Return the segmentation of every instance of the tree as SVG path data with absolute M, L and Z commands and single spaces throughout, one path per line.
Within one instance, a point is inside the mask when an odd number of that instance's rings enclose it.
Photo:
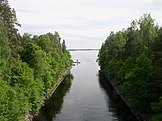
M 16 32 L 18 32 L 18 29 L 16 29 L 16 26 L 20 26 L 20 25 L 17 20 L 16 15 L 16 13 L 14 9 L 11 9 L 8 3 L 8 0 L 1 0 L 0 3 L 0 18 L 3 22 L 4 23 L 4 27 L 5 27 L 8 38 L 10 42 L 10 47 L 12 51 L 11 52 L 11 56 L 10 61 L 14 61 L 14 60 L 19 58 L 18 53 L 18 48 L 20 35 Z
M 151 45 L 154 44 L 155 38 L 157 37 L 157 33 L 156 28 L 154 22 L 154 20 L 152 19 L 150 14 L 144 14 L 144 16 L 140 18 L 139 22 L 140 28 L 140 32 L 139 30 L 141 38 L 141 43 L 140 41 L 142 49 L 141 51 L 146 51 L 148 55 L 152 54 Z
M 65 52 L 66 52 L 66 47 L 65 40 L 63 40 L 62 45 L 62 51 Z
M 26 114 L 30 114 L 34 115 L 37 111 L 38 112 L 42 105 L 47 95 L 55 85 L 57 81 L 62 75 L 65 70 L 70 67 L 72 63 L 70 55 L 68 51 L 63 52 L 62 49 L 58 32 L 53 33 L 49 33 L 42 35 L 34 35 L 33 38 L 30 34 L 26 33 L 22 36 L 18 33 L 18 29 L 15 27 L 20 26 L 17 21 L 16 17 L 16 13 L 14 9 L 11 9 L 8 3 L 8 0 L 1 0 L 0 3 L 0 120 L 5 121 L 23 121 Z
M 3 67 L 5 67 L 9 64 L 8 63 L 11 53 L 11 51 L 9 46 L 9 42 L 6 32 L 6 30 L 2 21 L 0 21 L 0 53 L 1 65 L 0 63 L 1 67 L 3 64 Z
M 120 31 L 115 33 L 112 31 L 103 44 L 99 51 L 98 58 L 98 62 L 102 70 L 109 78 L 113 79 L 114 83 L 115 83 L 125 96 L 128 101 L 135 109 L 141 113 L 147 114 L 147 118 L 151 118 L 150 115 L 153 115 L 153 121 L 161 121 L 161 116 L 162 118 L 161 112 L 156 112 L 151 110 L 151 102 L 153 110 L 157 109 L 157 110 L 161 109 L 161 100 L 158 104 L 157 101 L 162 93 L 162 75 L 161 77 L 162 69 L 162 33 L 162 29 L 157 24 L 155 27 L 154 21 L 149 14 L 144 14 L 140 19 L 132 22 L 130 27 L 125 30 Z
M 152 120 L 155 121 L 161 121 L 162 119 L 162 97 L 160 97 L 160 101 L 158 103 L 156 102 L 157 103 L 152 103 L 152 110 L 156 113 L 158 113 L 152 117 Z

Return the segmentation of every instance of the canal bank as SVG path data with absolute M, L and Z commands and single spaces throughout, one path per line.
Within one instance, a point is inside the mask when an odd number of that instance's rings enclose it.
M 81 63 L 78 65 L 73 67 L 70 72 L 73 77 L 73 79 L 68 79 L 69 75 L 65 79 L 56 90 L 52 96 L 49 100 L 46 100 L 45 104 L 41 109 L 39 115 L 33 120 L 36 121 L 138 121 L 120 97 L 111 86 L 112 85 L 107 83 L 107 79 L 99 73 L 99 67 L 96 61 L 98 51 L 85 51 L 87 52 L 79 51 L 73 51 L 75 52 L 71 52 L 71 53 L 73 60 L 77 60 L 78 59 Z
M 113 80 L 106 75 L 102 70 L 98 70 L 102 73 L 104 73 L 102 74 L 106 77 L 108 81 L 112 86 L 117 93 L 129 108 L 133 115 L 140 121 L 147 121 L 142 115 L 142 114 L 136 111 L 131 105 L 128 100 L 128 98 L 123 92 L 115 80 Z
M 69 67 L 62 75 L 58 80 L 57 82 L 51 90 L 51 91 L 48 92 L 46 99 L 49 99 L 58 87 L 67 75 L 69 74 L 72 67 Z
M 69 73 L 70 75 L 70 71 L 72 67 L 69 67 L 62 75 L 57 81 L 53 88 L 48 92 L 46 97 L 43 103 L 42 102 L 42 106 L 44 106 L 45 101 L 49 99 L 50 97 L 51 99 L 51 97 L 56 90 L 65 78 Z M 29 113 L 26 114 L 24 121 L 33 121 L 33 118 L 39 114 L 39 112 L 35 113 L 37 114 L 32 115 Z

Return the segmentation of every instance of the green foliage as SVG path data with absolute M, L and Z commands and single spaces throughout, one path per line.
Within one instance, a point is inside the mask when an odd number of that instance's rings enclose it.
M 2 21 L 5 28 L 5 31 L 7 35 L 8 39 L 10 43 L 9 46 L 10 44 L 10 49 L 12 50 L 11 52 L 10 61 L 14 61 L 18 59 L 19 57 L 17 53 L 18 53 L 19 43 L 19 39 L 20 35 L 16 32 L 18 32 L 18 28 L 17 30 L 16 26 L 20 26 L 20 25 L 17 20 L 16 15 L 16 14 L 15 10 L 10 7 L 8 3 L 8 0 L 1 0 L 0 3 L 0 17 Z
M 111 33 L 103 44 L 99 52 L 98 59 L 99 64 L 101 68 L 109 77 L 113 79 L 117 82 L 119 87 L 121 87 L 122 91 L 128 96 L 129 101 L 135 109 L 143 113 L 150 115 L 154 115 L 152 120 L 160 121 L 162 112 L 157 113 L 157 111 L 162 109 L 161 102 L 155 104 L 162 93 L 162 86 L 161 82 L 162 78 L 161 74 L 162 72 L 162 44 L 162 29 L 155 25 L 153 20 L 150 15 L 144 15 L 137 21 L 133 21 L 128 29 L 114 33 L 115 32 L 111 32 Z
M 0 80 L 0 86 L 1 84 L 0 93 L 0 119 L 2 121 L 17 120 L 22 120 L 21 104 L 21 101 L 19 99 L 19 95 L 21 94 L 19 94 L 8 85 L 7 82 L 6 82 L 2 80 Z
M 1 36 L 0 43 L 0 54 L 1 58 L 2 58 L 7 62 L 10 56 L 9 39 L 8 41 L 8 39 L 4 25 L 2 21 L 0 19 L 0 38 Z
M 152 118 L 153 121 L 161 121 L 162 119 L 162 97 L 160 97 L 160 101 L 157 103 L 158 102 L 152 103 L 151 107 L 152 105 L 152 110 L 156 113 Z
M 156 103 L 152 103 L 152 107 L 153 111 L 158 113 L 162 113 L 162 97 L 160 97 L 160 102 Z
M 162 119 L 162 114 L 156 114 L 158 115 L 155 115 L 152 117 L 152 121 L 161 121 Z
M 61 49 L 61 45 L 59 40 L 54 40 L 59 38 L 61 37 L 56 37 L 56 35 L 59 36 L 58 33 L 54 33 L 57 35 L 50 34 L 52 33 L 46 33 L 48 34 L 37 36 L 33 36 L 33 39 L 29 34 L 25 34 L 22 39 L 21 38 L 22 48 L 19 53 L 20 53 L 20 57 L 23 62 L 27 63 L 27 64 L 33 71 L 33 79 L 35 82 L 33 85 L 33 89 L 35 90 L 35 91 L 31 93 L 35 95 L 28 96 L 32 98 L 28 99 L 30 100 L 32 107 L 32 111 L 36 112 L 40 107 L 43 101 L 44 97 L 51 89 L 54 85 L 58 79 L 67 68 L 71 66 L 71 61 L 69 53 L 67 51 L 63 53 Z M 25 37 L 25 42 L 23 42 L 24 40 Z M 37 85 L 37 87 L 34 86 L 35 85 Z
M 14 27 L 19 25 L 17 21 L 16 16 L 14 9 L 11 9 L 9 5 L 7 0 L 0 0 L 0 19 L 1 17 L 0 24 L 0 96 L 0 121 L 20 121 L 24 120 L 25 115 L 29 113 L 34 114 L 39 110 L 45 99 L 47 94 L 51 91 L 52 87 L 56 84 L 58 79 L 62 76 L 63 72 L 72 65 L 71 57 L 69 53 L 64 46 L 64 52 L 61 45 L 60 40 L 61 39 L 58 32 L 53 33 L 49 33 L 42 35 L 34 35 L 33 38 L 30 34 L 26 33 L 21 37 L 17 32 L 18 30 Z

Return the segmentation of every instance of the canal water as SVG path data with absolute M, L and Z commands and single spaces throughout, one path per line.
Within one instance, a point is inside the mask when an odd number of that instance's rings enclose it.
M 74 61 L 78 59 L 81 63 L 75 66 L 71 69 L 71 74 L 68 75 L 58 88 L 51 98 L 51 99 L 47 100 L 45 104 L 42 108 L 39 114 L 34 120 L 35 121 L 137 121 L 137 120 L 125 104 L 113 89 L 109 82 L 108 81 L 103 74 L 99 72 L 99 67 L 96 61 L 97 57 L 98 51 L 72 51 L 71 54 Z

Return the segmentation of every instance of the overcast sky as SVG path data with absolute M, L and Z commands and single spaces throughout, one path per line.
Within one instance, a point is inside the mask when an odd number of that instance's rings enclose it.
M 58 31 L 62 39 L 66 39 L 66 44 L 68 48 L 99 48 L 111 31 L 118 31 L 128 27 L 133 20 L 138 19 L 145 13 L 146 14 L 152 13 L 151 15 L 161 26 L 162 22 L 162 0 L 9 0 L 10 6 L 16 10 L 17 18 L 22 27 L 19 29 L 21 34 L 25 33 L 25 32 L 29 33 L 33 35 L 38 34 L 45 34 L 43 33 Z

